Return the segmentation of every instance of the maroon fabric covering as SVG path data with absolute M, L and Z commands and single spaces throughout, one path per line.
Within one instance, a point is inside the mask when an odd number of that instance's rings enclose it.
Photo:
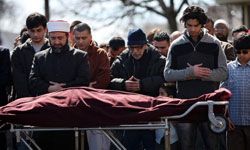
M 86 87 L 81 87 L 77 88 L 71 88 L 64 90 L 35 97 L 22 98 L 14 101 L 0 108 L 0 120 L 4 122 L 8 122 L 17 124 L 30 125 L 44 127 L 87 127 L 110 126 L 114 125 L 135 123 L 153 121 L 159 120 L 163 116 L 169 116 L 181 114 L 193 104 L 199 101 L 213 100 L 216 101 L 228 101 L 231 95 L 229 91 L 225 89 L 220 89 L 212 93 L 203 95 L 198 98 L 188 99 L 180 99 L 165 97 L 152 97 L 138 94 L 119 91 L 95 89 Z M 199 110 L 198 114 L 202 117 Z M 207 110 L 204 115 L 207 116 Z

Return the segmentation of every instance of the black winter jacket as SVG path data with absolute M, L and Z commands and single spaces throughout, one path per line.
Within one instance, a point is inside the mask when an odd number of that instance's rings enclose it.
M 34 55 L 35 55 L 35 51 L 31 44 L 31 42 L 32 41 L 28 40 L 23 44 L 21 45 L 16 47 L 13 51 L 12 55 L 11 56 L 11 62 L 13 77 L 13 81 L 16 94 L 16 98 L 31 96 L 29 89 L 28 83 L 29 81 L 29 76 L 33 59 Z M 48 39 L 45 44 L 42 47 L 40 51 L 47 49 L 50 45 Z
M 49 81 L 60 83 L 64 83 L 67 85 L 64 87 L 87 86 L 89 85 L 90 74 L 89 65 L 87 57 L 87 53 L 78 49 L 70 48 L 68 47 L 59 53 L 54 52 L 51 47 L 43 51 L 36 53 L 34 57 L 34 61 L 32 67 L 30 75 L 30 89 L 33 96 L 39 95 L 43 94 L 48 93 L 48 88 L 50 85 Z
M 10 55 L 9 50 L 5 48 L 0 46 L 0 106 L 7 104 L 8 100 L 8 97 L 6 89 L 10 84 L 11 82 L 11 77 L 10 60 Z
M 134 70 L 135 68 L 134 58 L 132 57 L 130 52 L 128 49 L 126 50 L 119 56 L 117 58 L 113 63 L 111 67 L 111 71 L 112 79 L 110 84 L 110 88 L 112 89 L 125 91 L 125 81 L 131 77 L 132 76 L 134 76 L 140 79 L 140 85 L 141 91 L 138 92 L 141 94 L 152 96 L 158 96 L 160 86 L 163 85 L 164 81 L 163 72 L 166 59 L 165 57 L 160 54 L 159 53 L 153 46 L 149 45 L 148 46 L 148 47 L 143 56 L 143 57 L 147 57 L 146 60 L 143 65 L 141 63 L 139 67 L 145 67 L 140 70 L 144 70 L 146 73 L 139 76 L 139 77 L 134 74 L 139 70 Z

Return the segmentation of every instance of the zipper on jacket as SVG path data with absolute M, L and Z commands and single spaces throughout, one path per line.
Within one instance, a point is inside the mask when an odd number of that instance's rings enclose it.
M 198 41 L 196 45 L 193 44 L 187 36 L 188 35 L 184 34 L 185 36 L 192 46 L 195 52 L 196 52 L 196 48 L 201 41 L 201 40 L 203 37 Z M 204 34 L 203 35 L 204 37 Z
M 200 39 L 196 45 L 195 45 L 187 38 L 190 43 L 192 46 L 195 52 L 196 52 L 196 48 L 200 42 L 202 40 Z

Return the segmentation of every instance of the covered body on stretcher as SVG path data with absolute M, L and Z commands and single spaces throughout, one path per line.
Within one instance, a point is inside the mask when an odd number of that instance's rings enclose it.
M 32 125 L 26 127 L 11 129 L 11 132 L 16 132 L 17 139 L 20 143 L 20 130 L 26 136 L 37 149 L 41 149 L 31 137 L 22 131 L 60 131 L 75 130 L 75 150 L 82 149 L 84 148 L 81 146 L 79 147 L 78 131 L 90 129 L 97 129 L 102 131 L 118 149 L 122 150 L 126 149 L 112 134 L 109 130 L 112 129 L 165 129 L 165 149 L 170 150 L 169 135 L 169 130 L 168 119 L 181 119 L 178 121 L 196 121 L 207 120 L 208 116 L 210 121 L 214 122 L 214 128 L 220 131 L 224 127 L 221 120 L 214 117 L 214 111 L 220 114 L 224 114 L 224 108 L 226 107 L 220 104 L 227 104 L 222 102 L 227 102 L 232 94 L 227 89 L 220 89 L 212 93 L 205 94 L 197 98 L 189 99 L 180 99 L 165 97 L 152 97 L 138 94 L 118 91 L 94 89 L 86 87 L 80 87 L 78 88 L 71 88 L 60 91 L 39 96 L 40 97 L 29 97 L 16 100 L 0 108 L 0 123 L 9 123 L 27 125 Z M 28 143 L 22 138 L 21 139 L 29 149 L 32 149 Z M 148 124 L 148 122 L 157 121 L 161 121 L 160 123 L 152 124 Z M 212 108 L 215 103 L 216 105 L 215 109 Z M 197 105 L 200 109 L 194 109 Z
M 79 87 L 77 88 L 71 88 L 60 91 L 47 94 L 36 97 L 29 97 L 16 100 L 4 106 L 0 107 L 0 121 L 3 123 L 10 123 L 43 127 L 79 127 L 83 128 L 94 127 L 105 127 L 123 124 L 134 124 L 143 122 L 158 121 L 163 117 L 168 116 L 175 116 L 184 113 L 189 107 L 198 102 L 210 100 L 217 101 L 228 101 L 231 95 L 231 93 L 227 90 L 222 88 L 212 93 L 206 94 L 196 98 L 190 99 L 181 99 L 165 97 L 153 97 L 132 93 L 119 91 L 95 89 L 86 87 Z M 186 117 L 180 120 L 182 121 L 189 120 L 187 121 L 202 120 L 207 119 L 207 115 L 208 107 L 201 107 L 198 109 L 193 111 Z M 224 109 L 216 108 L 215 111 L 222 114 L 224 113 Z

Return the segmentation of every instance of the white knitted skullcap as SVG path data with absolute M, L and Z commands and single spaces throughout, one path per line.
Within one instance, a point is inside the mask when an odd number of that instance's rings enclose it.
M 229 30 L 229 24 L 223 19 L 219 19 L 215 21 L 214 24 L 214 28 L 219 24 L 224 24 Z
M 60 20 L 56 20 L 54 21 L 49 21 L 47 24 L 48 32 L 53 32 L 57 31 L 62 32 L 70 32 L 70 24 L 66 21 Z

